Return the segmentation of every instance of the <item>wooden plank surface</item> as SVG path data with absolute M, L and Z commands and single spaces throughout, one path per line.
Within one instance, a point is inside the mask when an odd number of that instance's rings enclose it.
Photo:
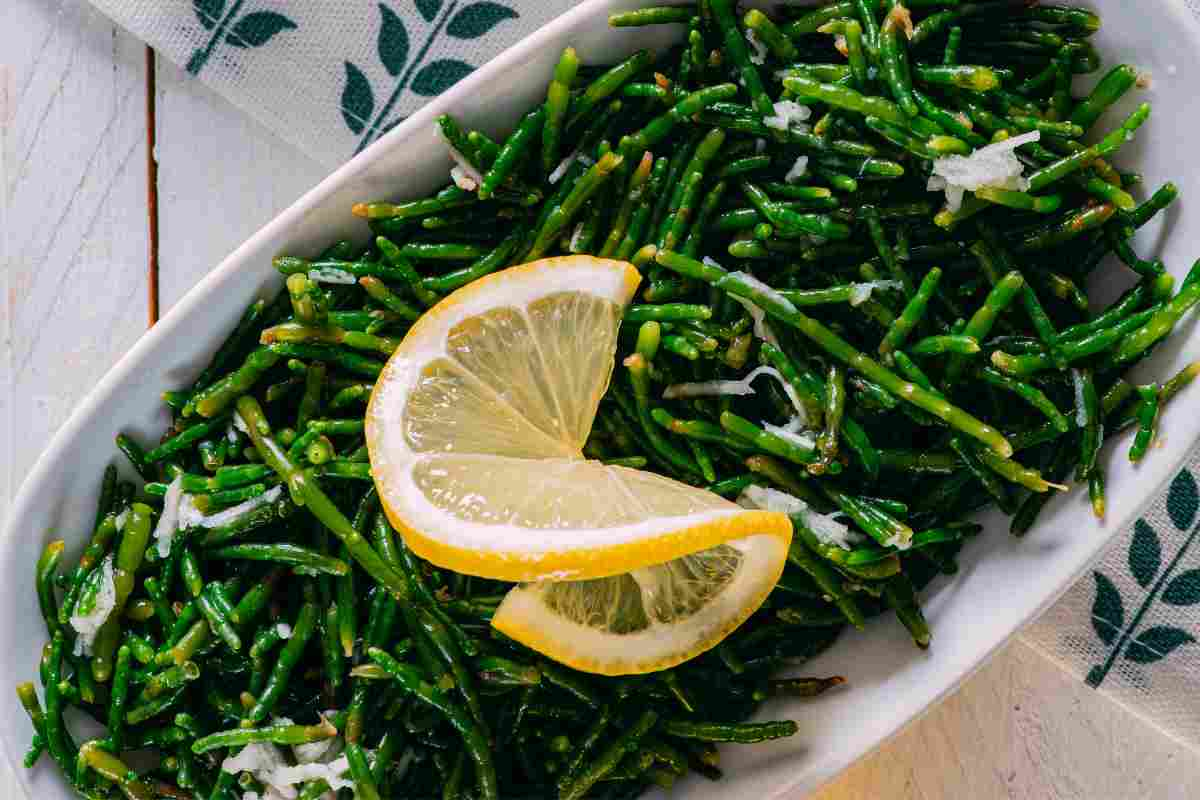
M 49 439 L 80 399 L 144 331 L 147 319 L 145 280 L 146 251 L 145 216 L 143 46 L 81 0 L 5 0 L 0 15 L 0 62 L 8 66 L 8 120 L 4 127 L 5 205 L 3 268 L 6 287 L 2 313 L 7 337 L 0 384 L 6 430 L 1 430 L 9 469 L 2 509 Z
M 328 170 L 283 141 L 199 82 L 187 78 L 180 69 L 159 57 L 157 64 L 157 145 L 160 235 L 159 258 L 160 282 L 159 287 L 160 313 L 165 314 L 197 281 L 251 235 L 323 179 Z
M 4 447 L 0 518 L 6 519 L 12 496 L 52 435 L 83 396 L 144 331 L 147 324 L 144 141 L 142 45 L 80 0 L 4 0 L 0 16 L 0 179 L 0 278 L 4 301 L 0 306 L 0 440 Z M 0 766 L 0 798 L 18 798 L 19 792 L 5 765 Z
M 1175 743 L 1017 640 L 968 680 L 960 690 L 812 796 L 810 800 L 879 800 L 890 798 L 974 800 L 1182 800 L 1194 797 L 1200 782 L 1200 759 L 1195 751 Z
M 6 444 L 8 476 L 0 475 L 0 519 L 19 481 L 67 413 L 144 328 L 146 319 L 145 126 L 141 45 L 89 10 L 82 0 L 4 0 L 0 15 L 0 98 L 10 86 L 7 123 L 0 99 L 0 251 L 4 299 L 0 314 L 0 437 Z M 818 800 L 876 800 L 880 798 L 1095 798 L 1182 798 L 1200 782 L 1199 760 L 1018 642 L 1009 646 L 953 696 L 815 795 Z M 163 313 L 238 244 L 323 177 L 323 169 L 207 90 L 159 59 L 157 87 L 157 143 L 160 234 L 160 302 Z M 0 798 L 19 796 L 0 768 Z

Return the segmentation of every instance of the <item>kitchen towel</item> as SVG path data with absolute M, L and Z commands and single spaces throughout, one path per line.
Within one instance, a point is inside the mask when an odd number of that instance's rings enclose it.
M 93 4 L 172 61 L 306 153 L 331 168 L 343 163 L 428 101 L 513 44 L 577 4 L 576 0 L 153 0 L 92 0 Z
M 283 138 L 332 168 L 347 160 L 426 102 L 514 43 L 575 5 L 577 0 L 91 0 L 97 7 Z M 1200 470 L 1199 452 L 1142 517 L 1117 537 L 1098 565 L 1023 636 L 1058 664 L 1182 741 L 1200 745 L 1200 554 L 1197 480 Z M 1200 0 L 1185 1 L 1200 17 Z

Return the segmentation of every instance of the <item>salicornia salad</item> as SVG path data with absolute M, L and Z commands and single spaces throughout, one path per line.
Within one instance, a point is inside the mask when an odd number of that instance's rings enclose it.
M 1135 253 L 1130 238 L 1178 196 L 1172 183 L 1137 201 L 1142 177 L 1111 162 L 1151 113 L 1148 104 L 1106 127 L 1099 117 L 1148 78 L 1129 65 L 1115 66 L 1086 97 L 1072 93 L 1072 77 L 1100 69 L 1094 12 L 1024 0 L 853 0 L 740 14 L 729 0 L 617 13 L 613 26 L 680 25 L 681 45 L 598 68 L 565 51 L 545 97 L 503 140 L 438 119 L 454 163 L 451 185 L 424 199 L 356 205 L 373 233 L 366 247 L 340 241 L 316 259 L 278 257 L 287 288 L 274 300 L 255 302 L 191 387 L 164 393 L 175 422 L 153 449 L 119 436 L 137 483 L 106 471 L 94 529 L 77 563 L 54 541 L 37 564 L 38 596 L 49 634 L 41 665 L 41 698 L 31 682 L 17 688 L 35 729 L 27 766 L 48 755 L 82 796 L 213 800 L 346 797 L 631 797 L 694 772 L 719 779 L 717 742 L 754 742 L 794 734 L 794 722 L 747 722 L 769 697 L 820 695 L 843 679 L 776 677 L 877 615 L 894 614 L 922 649 L 932 640 L 916 594 L 938 574 L 953 574 L 979 508 L 999 507 L 1023 536 L 1052 496 L 1073 480 L 1087 485 L 1096 514 L 1105 514 L 1104 442 L 1132 429 L 1128 458 L 1140 461 L 1154 441 L 1160 410 L 1200 372 L 1195 364 L 1160 384 L 1136 385 L 1127 376 L 1200 300 L 1200 267 L 1178 284 L 1160 262 Z M 499 633 L 488 624 L 512 584 L 441 570 L 415 556 L 381 510 L 364 439 L 364 409 L 377 377 L 411 325 L 449 293 L 510 266 L 569 252 L 632 262 L 644 279 L 620 323 L 616 368 L 582 453 L 592 460 L 659 473 L 754 507 L 790 514 L 795 530 L 782 578 L 763 606 L 715 648 L 671 670 L 608 678 L 570 670 Z M 1084 287 L 1097 271 L 1132 286 L 1108 307 L 1094 308 Z M 107 728 L 84 743 L 63 719 L 74 708 Z M 140 772 L 126 754 L 147 749 L 158 757 Z

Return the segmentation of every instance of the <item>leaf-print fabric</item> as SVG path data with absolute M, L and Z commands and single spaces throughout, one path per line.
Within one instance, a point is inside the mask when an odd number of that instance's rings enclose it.
M 500 53 L 579 4 L 577 0 L 215 0 L 92 0 L 93 4 L 154 47 L 163 56 L 220 93 L 308 155 L 333 168 L 355 155 L 408 116 Z
M 1199 452 L 1142 515 L 1117 536 L 1099 563 L 1055 607 L 1023 634 L 1025 639 L 1085 681 L 1178 738 L 1200 745 L 1200 508 L 1200 493 L 1195 475 L 1200 473 Z

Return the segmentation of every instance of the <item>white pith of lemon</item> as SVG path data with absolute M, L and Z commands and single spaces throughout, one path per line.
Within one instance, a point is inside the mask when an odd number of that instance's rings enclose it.
M 585 459 L 582 450 L 612 373 L 620 319 L 641 278 L 631 264 L 585 256 L 548 258 L 487 276 L 451 294 L 419 319 L 380 373 L 366 413 L 366 437 L 374 478 L 386 514 L 416 555 L 456 572 L 528 584 L 512 590 L 493 622 L 511 636 L 574 667 L 613 674 L 648 671 L 684 661 L 721 640 L 761 604 L 782 572 L 792 528 L 786 515 L 743 508 L 708 491 L 660 475 Z
M 578 670 L 609 675 L 637 674 L 661 670 L 677 665 L 715 646 L 757 610 L 778 581 L 786 560 L 787 542 L 770 535 L 753 535 L 654 566 L 639 568 L 623 575 L 584 581 L 526 583 L 511 590 L 495 613 L 492 624 L 503 633 L 533 649 Z
M 543 259 L 490 275 L 450 295 L 416 322 L 379 376 L 366 413 L 366 436 L 375 481 L 385 510 L 414 552 L 435 564 L 467 574 L 512 581 L 584 579 L 617 575 L 755 534 L 790 538 L 790 523 L 784 515 L 744 509 L 709 492 L 656 474 L 585 460 L 581 451 L 612 372 L 617 332 L 623 310 L 641 278 L 630 264 L 582 256 Z

